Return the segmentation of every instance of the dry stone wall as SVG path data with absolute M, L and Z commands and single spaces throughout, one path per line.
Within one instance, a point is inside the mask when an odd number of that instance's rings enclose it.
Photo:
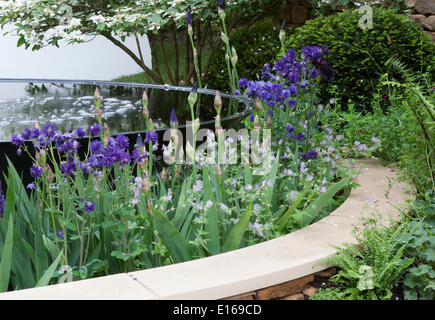
M 413 13 L 409 16 L 414 22 L 422 26 L 423 29 L 431 36 L 433 41 L 435 42 L 435 0 L 407 0 L 407 5 L 412 8 Z
M 249 292 L 239 295 L 227 298 L 221 300 L 309 300 L 318 291 L 318 287 L 330 286 L 331 282 L 328 281 L 331 276 L 337 274 L 337 269 L 333 267 L 325 270 L 280 284 L 258 290 L 254 292 Z

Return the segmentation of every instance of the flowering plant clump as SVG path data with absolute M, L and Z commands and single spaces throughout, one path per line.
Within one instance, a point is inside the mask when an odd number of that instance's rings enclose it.
M 182 144 L 175 109 L 170 115 L 169 144 L 159 146 L 159 136 L 149 115 L 148 98 L 144 92 L 142 103 L 147 132 L 139 135 L 134 145 L 122 134 L 112 138 L 109 128 L 103 121 L 99 91 L 95 92 L 95 122 L 87 133 L 81 128 L 63 134 L 48 123 L 41 129 L 38 124 L 11 137 L 11 143 L 17 146 L 19 154 L 25 152 L 34 160 L 28 174 L 35 180 L 25 189 L 11 162 L 7 183 L 16 196 L 6 197 L 9 226 L 18 233 L 13 237 L 23 245 L 17 245 L 16 263 L 26 272 L 10 273 L 14 289 L 46 284 L 63 274 L 56 271 L 58 264 L 72 266 L 74 277 L 81 278 L 138 270 L 214 255 L 273 238 L 305 226 L 322 217 L 338 203 L 332 198 L 340 190 L 348 186 L 351 179 L 348 172 L 337 165 L 336 140 L 332 129 L 321 127 L 322 106 L 316 103 L 316 85 L 321 75 L 327 79 L 334 72 L 326 69 L 328 50 L 321 46 L 306 47 L 300 59 L 292 49 L 273 66 L 265 65 L 262 81 L 239 80 L 238 84 L 255 103 L 256 110 L 239 131 L 223 129 L 221 123 L 222 99 L 217 91 L 214 103 L 216 114 L 214 131 L 202 129 L 195 110 L 199 99 L 196 85 L 192 88 L 188 98 L 192 120 L 187 129 L 195 138 Z M 155 152 L 162 151 L 166 166 L 155 163 Z M 225 2 L 219 2 L 219 10 L 223 22 Z M 201 145 L 196 145 L 201 136 L 207 140 Z M 87 134 L 87 148 L 80 145 Z M 27 141 L 33 144 L 34 154 L 30 152 Z M 36 254 L 29 253 L 28 247 L 35 247 Z
M 28 173 L 35 181 L 27 186 L 27 192 L 22 188 L 19 176 L 11 162 L 8 184 L 17 190 L 11 207 L 24 209 L 19 219 L 28 219 L 33 227 L 27 226 L 21 235 L 23 241 L 37 242 L 41 237 L 45 239 L 39 251 L 48 252 L 46 264 L 54 263 L 75 266 L 74 275 L 82 279 L 94 276 L 143 269 L 220 253 L 269 239 L 306 225 L 323 215 L 323 205 L 327 209 L 334 194 L 349 183 L 349 178 L 333 183 L 334 169 L 331 165 L 334 150 L 308 149 L 305 155 L 289 149 L 295 145 L 303 145 L 312 134 L 299 130 L 298 123 L 283 128 L 279 136 L 285 143 L 275 141 L 268 147 L 270 140 L 262 130 L 274 126 L 269 123 L 264 125 L 256 112 L 254 130 L 263 135 L 263 142 L 242 133 L 227 137 L 220 124 L 221 100 L 218 92 L 215 99 L 216 119 L 215 132 L 207 131 L 206 145 L 214 151 L 207 157 L 204 149 L 187 143 L 186 150 L 187 162 L 171 161 L 164 168 L 153 163 L 153 154 L 161 148 L 165 157 L 174 160 L 179 158 L 178 148 L 177 136 L 178 120 L 174 109 L 171 115 L 171 138 L 168 145 L 159 146 L 158 135 L 149 116 L 146 93 L 142 100 L 147 129 L 144 135 L 139 135 L 134 145 L 122 134 L 112 137 L 108 128 L 102 121 L 101 112 L 96 112 L 96 121 L 87 132 L 79 128 L 70 133 L 61 134 L 54 126 L 47 124 L 41 129 L 37 123 L 34 129 L 26 129 L 12 136 L 11 142 L 32 157 L 34 163 Z M 329 164 L 322 165 L 330 175 L 315 173 L 312 161 L 322 155 L 332 157 Z M 197 94 L 195 87 L 189 97 L 194 135 L 199 132 L 199 123 L 194 113 Z M 245 157 L 237 155 L 238 143 L 259 151 Z M 18 275 L 15 280 L 22 289 L 31 285 Z M 89 141 L 84 152 L 80 142 L 87 133 Z M 257 174 L 259 158 L 266 170 L 261 174 Z M 35 283 L 42 280 L 43 272 L 34 274 Z M 31 154 L 26 141 L 33 143 L 35 154 Z M 61 277 L 51 268 L 52 275 L 47 279 Z M 99 106 L 101 97 L 96 93 L 95 104 Z M 325 195 L 314 202 L 314 197 Z M 38 263 L 33 260 L 29 256 L 29 263 Z M 243 165 L 232 165 L 239 162 Z
M 256 108 L 254 113 L 247 121 L 247 126 L 255 127 L 255 119 L 264 126 L 270 128 L 275 139 L 271 144 L 282 150 L 281 157 L 285 167 L 284 174 L 293 177 L 293 184 L 285 186 L 283 192 L 296 196 L 304 185 L 309 185 L 322 194 L 326 189 L 325 185 L 335 178 L 337 171 L 337 162 L 340 156 L 338 147 L 340 136 L 336 136 L 331 128 L 321 126 L 321 121 L 325 108 L 317 102 L 317 84 L 320 79 L 330 80 L 334 76 L 334 72 L 328 65 L 327 58 L 330 53 L 326 46 L 316 45 L 310 45 L 302 48 L 302 54 L 298 57 L 295 51 L 290 48 L 283 57 L 272 65 L 266 64 L 263 69 L 261 81 L 249 81 L 243 78 L 238 82 L 246 95 L 255 101 Z

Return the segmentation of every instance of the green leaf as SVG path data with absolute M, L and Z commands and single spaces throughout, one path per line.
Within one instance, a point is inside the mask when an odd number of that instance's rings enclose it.
M 264 193 L 265 202 L 270 204 L 272 200 L 274 187 L 279 164 L 279 151 L 277 155 L 275 158 L 276 159 L 272 166 L 271 170 L 268 175 L 266 179 L 266 181 L 271 181 L 273 182 L 271 186 L 268 185 L 270 184 L 266 184 L 266 187 Z
M 40 226 L 36 231 L 35 236 L 34 242 L 35 248 L 35 263 L 36 279 L 40 279 L 42 272 L 48 268 L 48 261 L 47 250 L 44 244 L 44 243 Z
M 238 249 L 241 243 L 245 232 L 248 226 L 250 220 L 252 209 L 252 203 L 251 203 L 245 213 L 240 217 L 238 222 L 233 226 L 225 240 L 223 245 L 222 252 L 226 252 Z
M 180 230 L 183 225 L 185 220 L 189 214 L 190 208 L 187 204 L 186 190 L 190 189 L 191 188 L 191 184 L 193 179 L 190 177 L 187 179 L 185 179 L 182 185 L 179 198 L 177 205 L 177 207 L 174 218 L 172 220 L 173 225 L 179 230 Z
M 48 285 L 56 270 L 60 260 L 62 257 L 63 252 L 61 251 L 56 259 L 44 273 L 43 275 L 35 286 L 35 287 L 39 287 Z
M 186 241 L 179 232 L 170 221 L 157 210 L 151 207 L 151 211 L 154 217 L 157 230 L 165 246 L 166 246 L 174 261 L 176 263 L 192 260 L 193 257 L 187 242 Z
M 288 209 L 278 220 L 275 225 L 276 225 L 279 231 L 283 231 L 286 227 L 291 218 L 295 213 L 298 206 L 305 196 L 307 192 L 311 189 L 311 185 L 308 185 L 310 186 L 303 189 L 303 190 L 297 199 L 296 198 Z
M 10 277 L 11 266 L 12 262 L 13 242 L 13 215 L 10 213 L 9 218 L 8 225 L 5 242 L 3 247 L 0 264 L 0 292 L 6 292 L 8 288 Z
M 304 210 L 293 215 L 293 218 L 300 227 L 304 227 L 308 225 L 315 219 L 327 202 L 331 200 L 337 192 L 346 186 L 351 181 L 352 177 L 348 177 L 334 184 L 330 187 L 328 189 L 325 193 L 323 193 Z
M 204 198 L 203 196 L 204 201 L 212 201 L 213 205 L 207 210 L 206 217 L 205 231 L 207 232 L 207 239 L 206 246 L 208 250 L 211 255 L 219 254 L 221 249 L 220 242 L 220 235 L 218 219 L 216 207 L 216 200 L 213 192 L 212 185 L 210 181 L 210 177 L 212 173 L 203 166 L 203 176 Z
M 19 47 L 26 43 L 25 39 L 24 37 L 20 37 L 18 41 L 17 42 L 17 47 Z

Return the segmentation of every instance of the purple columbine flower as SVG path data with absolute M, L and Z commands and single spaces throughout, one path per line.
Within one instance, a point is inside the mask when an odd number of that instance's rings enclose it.
M 76 134 L 78 138 L 82 138 L 86 136 L 86 132 L 83 128 L 79 128 L 75 130 L 72 132 Z
M 90 143 L 90 150 L 92 154 L 97 154 L 102 152 L 103 151 L 103 147 L 100 141 L 96 140 L 95 140 Z
M 16 134 L 12 135 L 11 139 L 11 143 L 14 145 L 19 147 L 24 144 L 24 139 L 20 136 Z
M 298 142 L 303 142 L 305 139 L 306 138 L 304 134 L 302 133 L 298 133 L 296 137 L 296 138 Z
M 34 128 L 31 133 L 30 136 L 31 139 L 37 139 L 41 134 L 41 130 L 37 128 Z
M 158 134 L 154 131 L 150 131 L 148 132 L 147 130 L 146 135 L 145 143 L 150 143 L 148 142 L 156 143 L 158 140 Z
M 140 151 L 136 149 L 134 149 L 132 153 L 131 158 L 132 158 L 134 162 L 138 163 L 145 159 L 146 157 L 147 156 Z
M 244 89 L 245 88 L 248 86 L 248 82 L 249 82 L 246 78 L 242 78 L 239 80 L 239 84 L 240 88 Z
M 40 177 L 43 173 L 43 168 L 37 166 L 33 166 L 30 170 L 30 173 L 33 178 L 35 178 L 35 179 Z
M 29 183 L 31 184 L 28 184 L 26 188 L 30 190 L 35 190 L 36 189 L 36 185 L 33 183 Z
M 64 233 L 62 231 L 58 231 L 57 233 L 56 231 L 56 234 L 59 238 L 64 239 Z
M 21 137 L 25 140 L 29 140 L 32 132 L 29 128 L 25 128 L 21 133 Z
M 74 172 L 78 171 L 77 170 L 77 162 L 74 158 L 74 157 L 70 155 L 68 156 L 68 160 L 66 163 L 62 163 L 61 166 L 61 171 L 65 174 L 71 176 L 73 176 Z
M 117 144 L 117 145 L 120 149 L 125 150 L 129 145 L 129 138 L 124 135 L 121 134 L 117 136 L 115 140 Z
M 84 209 L 85 212 L 89 213 L 95 210 L 95 203 L 91 201 L 87 201 L 81 200 L 83 201 L 81 202 L 85 204 Z
M 306 153 L 302 153 L 301 155 L 302 159 L 307 160 L 312 159 L 316 159 L 318 157 L 318 153 L 314 150 L 310 150 L 309 152 L 305 154 Z
M 90 134 L 91 136 L 95 136 L 99 135 L 101 131 L 101 127 L 98 123 L 94 123 L 93 127 L 92 125 L 90 129 Z
M 42 132 L 46 137 L 53 138 L 56 134 L 56 132 L 57 128 L 50 124 L 46 124 L 42 130 Z

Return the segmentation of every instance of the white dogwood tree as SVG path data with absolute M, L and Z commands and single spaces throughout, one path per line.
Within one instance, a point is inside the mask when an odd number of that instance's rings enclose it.
M 58 46 L 63 43 L 79 43 L 87 41 L 98 35 L 105 37 L 131 57 L 144 71 L 151 82 L 162 83 L 162 72 L 166 72 L 166 79 L 172 84 L 186 84 L 195 75 L 191 48 L 188 42 L 187 32 L 179 32 L 185 30 L 186 13 L 190 10 L 194 18 L 195 41 L 199 56 L 206 46 L 210 53 L 208 61 L 200 65 L 204 72 L 213 57 L 214 48 L 219 44 L 219 31 L 217 15 L 218 0 L 210 0 L 98 0 L 9 0 L 0 2 L 0 26 L 15 26 L 11 32 L 18 36 L 17 45 L 37 50 L 50 45 Z M 238 25 L 247 23 L 261 17 L 267 6 L 272 7 L 281 1 L 273 0 L 228 0 L 225 4 L 230 30 Z M 153 68 L 148 68 L 145 64 L 138 37 L 147 35 L 151 45 Z M 164 42 L 169 39 L 174 45 L 173 55 L 169 58 L 164 49 Z M 126 37 L 136 37 L 137 48 L 129 48 L 123 42 Z M 180 72 L 181 62 L 180 47 L 185 51 L 184 72 Z M 164 71 L 157 67 L 161 58 Z M 170 68 L 169 59 L 174 59 L 173 68 Z M 182 80 L 179 73 L 185 74 Z

